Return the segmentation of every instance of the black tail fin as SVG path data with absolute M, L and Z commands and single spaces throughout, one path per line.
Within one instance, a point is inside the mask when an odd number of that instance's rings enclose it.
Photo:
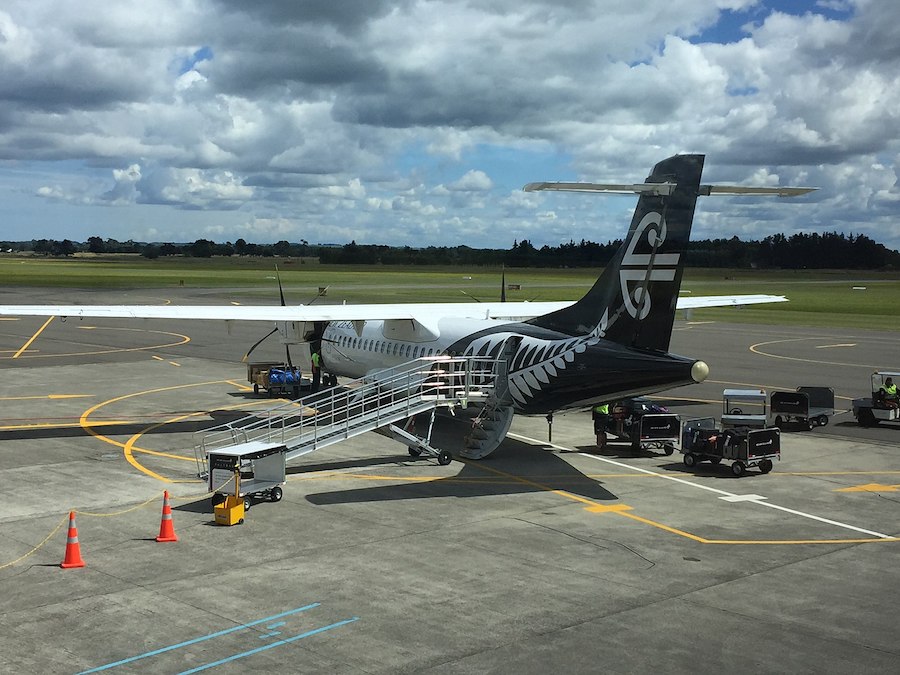
M 704 160 L 704 155 L 680 155 L 658 162 L 643 186 L 636 186 L 640 195 L 629 231 L 622 245 L 590 291 L 576 303 L 562 310 L 531 319 L 528 323 L 572 335 L 583 335 L 593 332 L 604 338 L 629 347 L 664 351 L 668 350 L 682 275 L 686 245 L 689 239 Z

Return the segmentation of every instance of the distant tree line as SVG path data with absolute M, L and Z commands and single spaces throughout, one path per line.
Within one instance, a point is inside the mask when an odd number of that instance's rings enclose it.
M 243 256 L 313 258 L 324 264 L 443 265 L 529 267 L 599 267 L 607 265 L 622 242 L 617 240 L 602 244 L 584 240 L 537 248 L 528 240 L 515 241 L 510 249 L 477 249 L 466 246 L 421 248 L 358 244 L 354 241 L 342 246 L 310 245 L 305 239 L 296 244 L 284 240 L 273 244 L 256 244 L 240 239 L 222 244 L 201 238 L 192 243 L 146 243 L 95 237 L 84 242 L 62 241 L 44 239 L 20 242 L 0 242 L 3 251 L 29 251 L 46 256 L 70 256 L 80 252 L 99 254 L 138 254 L 150 259 L 171 256 L 206 258 L 217 256 Z M 900 269 L 900 254 L 865 236 L 832 232 L 821 234 L 772 235 L 760 241 L 743 241 L 739 238 L 692 241 L 686 253 L 686 263 L 694 267 L 715 268 L 827 269 Z

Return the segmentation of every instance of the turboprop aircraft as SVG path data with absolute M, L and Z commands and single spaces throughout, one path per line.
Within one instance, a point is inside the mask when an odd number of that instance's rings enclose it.
M 795 196 L 815 189 L 700 185 L 705 155 L 675 155 L 656 164 L 644 183 L 632 185 L 584 183 L 531 183 L 525 191 L 554 190 L 585 192 L 637 193 L 639 197 L 629 230 L 616 254 L 586 295 L 574 303 L 530 302 L 271 306 L 0 306 L 0 315 L 274 321 L 285 344 L 305 343 L 320 351 L 324 372 L 347 377 L 377 376 L 378 372 L 419 357 L 436 355 L 471 356 L 505 360 L 506 379 L 503 400 L 495 402 L 505 418 L 503 437 L 514 413 L 545 414 L 703 381 L 710 370 L 704 361 L 672 354 L 668 351 L 676 309 L 683 309 L 786 301 L 783 296 L 743 295 L 679 298 L 685 258 L 697 197 L 719 194 Z

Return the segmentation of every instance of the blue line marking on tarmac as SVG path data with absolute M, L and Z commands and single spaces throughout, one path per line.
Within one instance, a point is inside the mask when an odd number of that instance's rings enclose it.
M 281 631 L 274 631 L 264 634 L 262 634 L 258 637 L 261 639 L 265 639 L 276 636 L 281 634 Z
M 283 626 L 287 623 L 283 621 L 274 623 L 271 624 L 266 626 L 267 629 L 272 630 L 279 627 Z
M 178 675 L 189 675 L 233 661 L 242 658 L 256 654 L 266 650 L 314 635 L 357 621 L 360 617 L 352 617 L 352 618 L 334 623 L 320 628 L 314 629 L 298 635 L 241 653 L 182 672 Z
M 197 638 L 121 660 L 78 673 L 77 675 L 85 675 L 109 669 L 132 662 L 164 653 L 183 647 L 252 627 L 267 622 L 318 607 L 322 603 L 316 602 L 311 604 L 251 622 L 217 632 L 203 637 Z

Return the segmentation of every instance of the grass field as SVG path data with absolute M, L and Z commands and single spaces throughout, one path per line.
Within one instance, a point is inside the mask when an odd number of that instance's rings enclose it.
M 248 301 L 278 298 L 274 267 L 276 263 L 289 304 L 307 303 L 319 287 L 328 286 L 327 298 L 332 302 L 398 302 L 471 301 L 468 295 L 483 301 L 499 300 L 501 271 L 497 268 L 363 266 L 330 266 L 293 259 L 251 258 L 171 258 L 147 260 L 138 256 L 113 256 L 108 258 L 52 259 L 33 257 L 0 257 L 0 283 L 8 287 L 61 287 L 111 289 L 192 287 L 230 289 L 230 293 Z M 824 271 L 688 270 L 682 286 L 683 292 L 699 295 L 762 293 L 786 295 L 791 302 L 762 306 L 697 310 L 694 319 L 777 324 L 892 329 L 900 325 L 900 272 Z M 519 284 L 521 289 L 507 291 L 508 300 L 570 300 L 579 298 L 593 283 L 598 272 L 590 269 L 506 269 L 507 284 Z

